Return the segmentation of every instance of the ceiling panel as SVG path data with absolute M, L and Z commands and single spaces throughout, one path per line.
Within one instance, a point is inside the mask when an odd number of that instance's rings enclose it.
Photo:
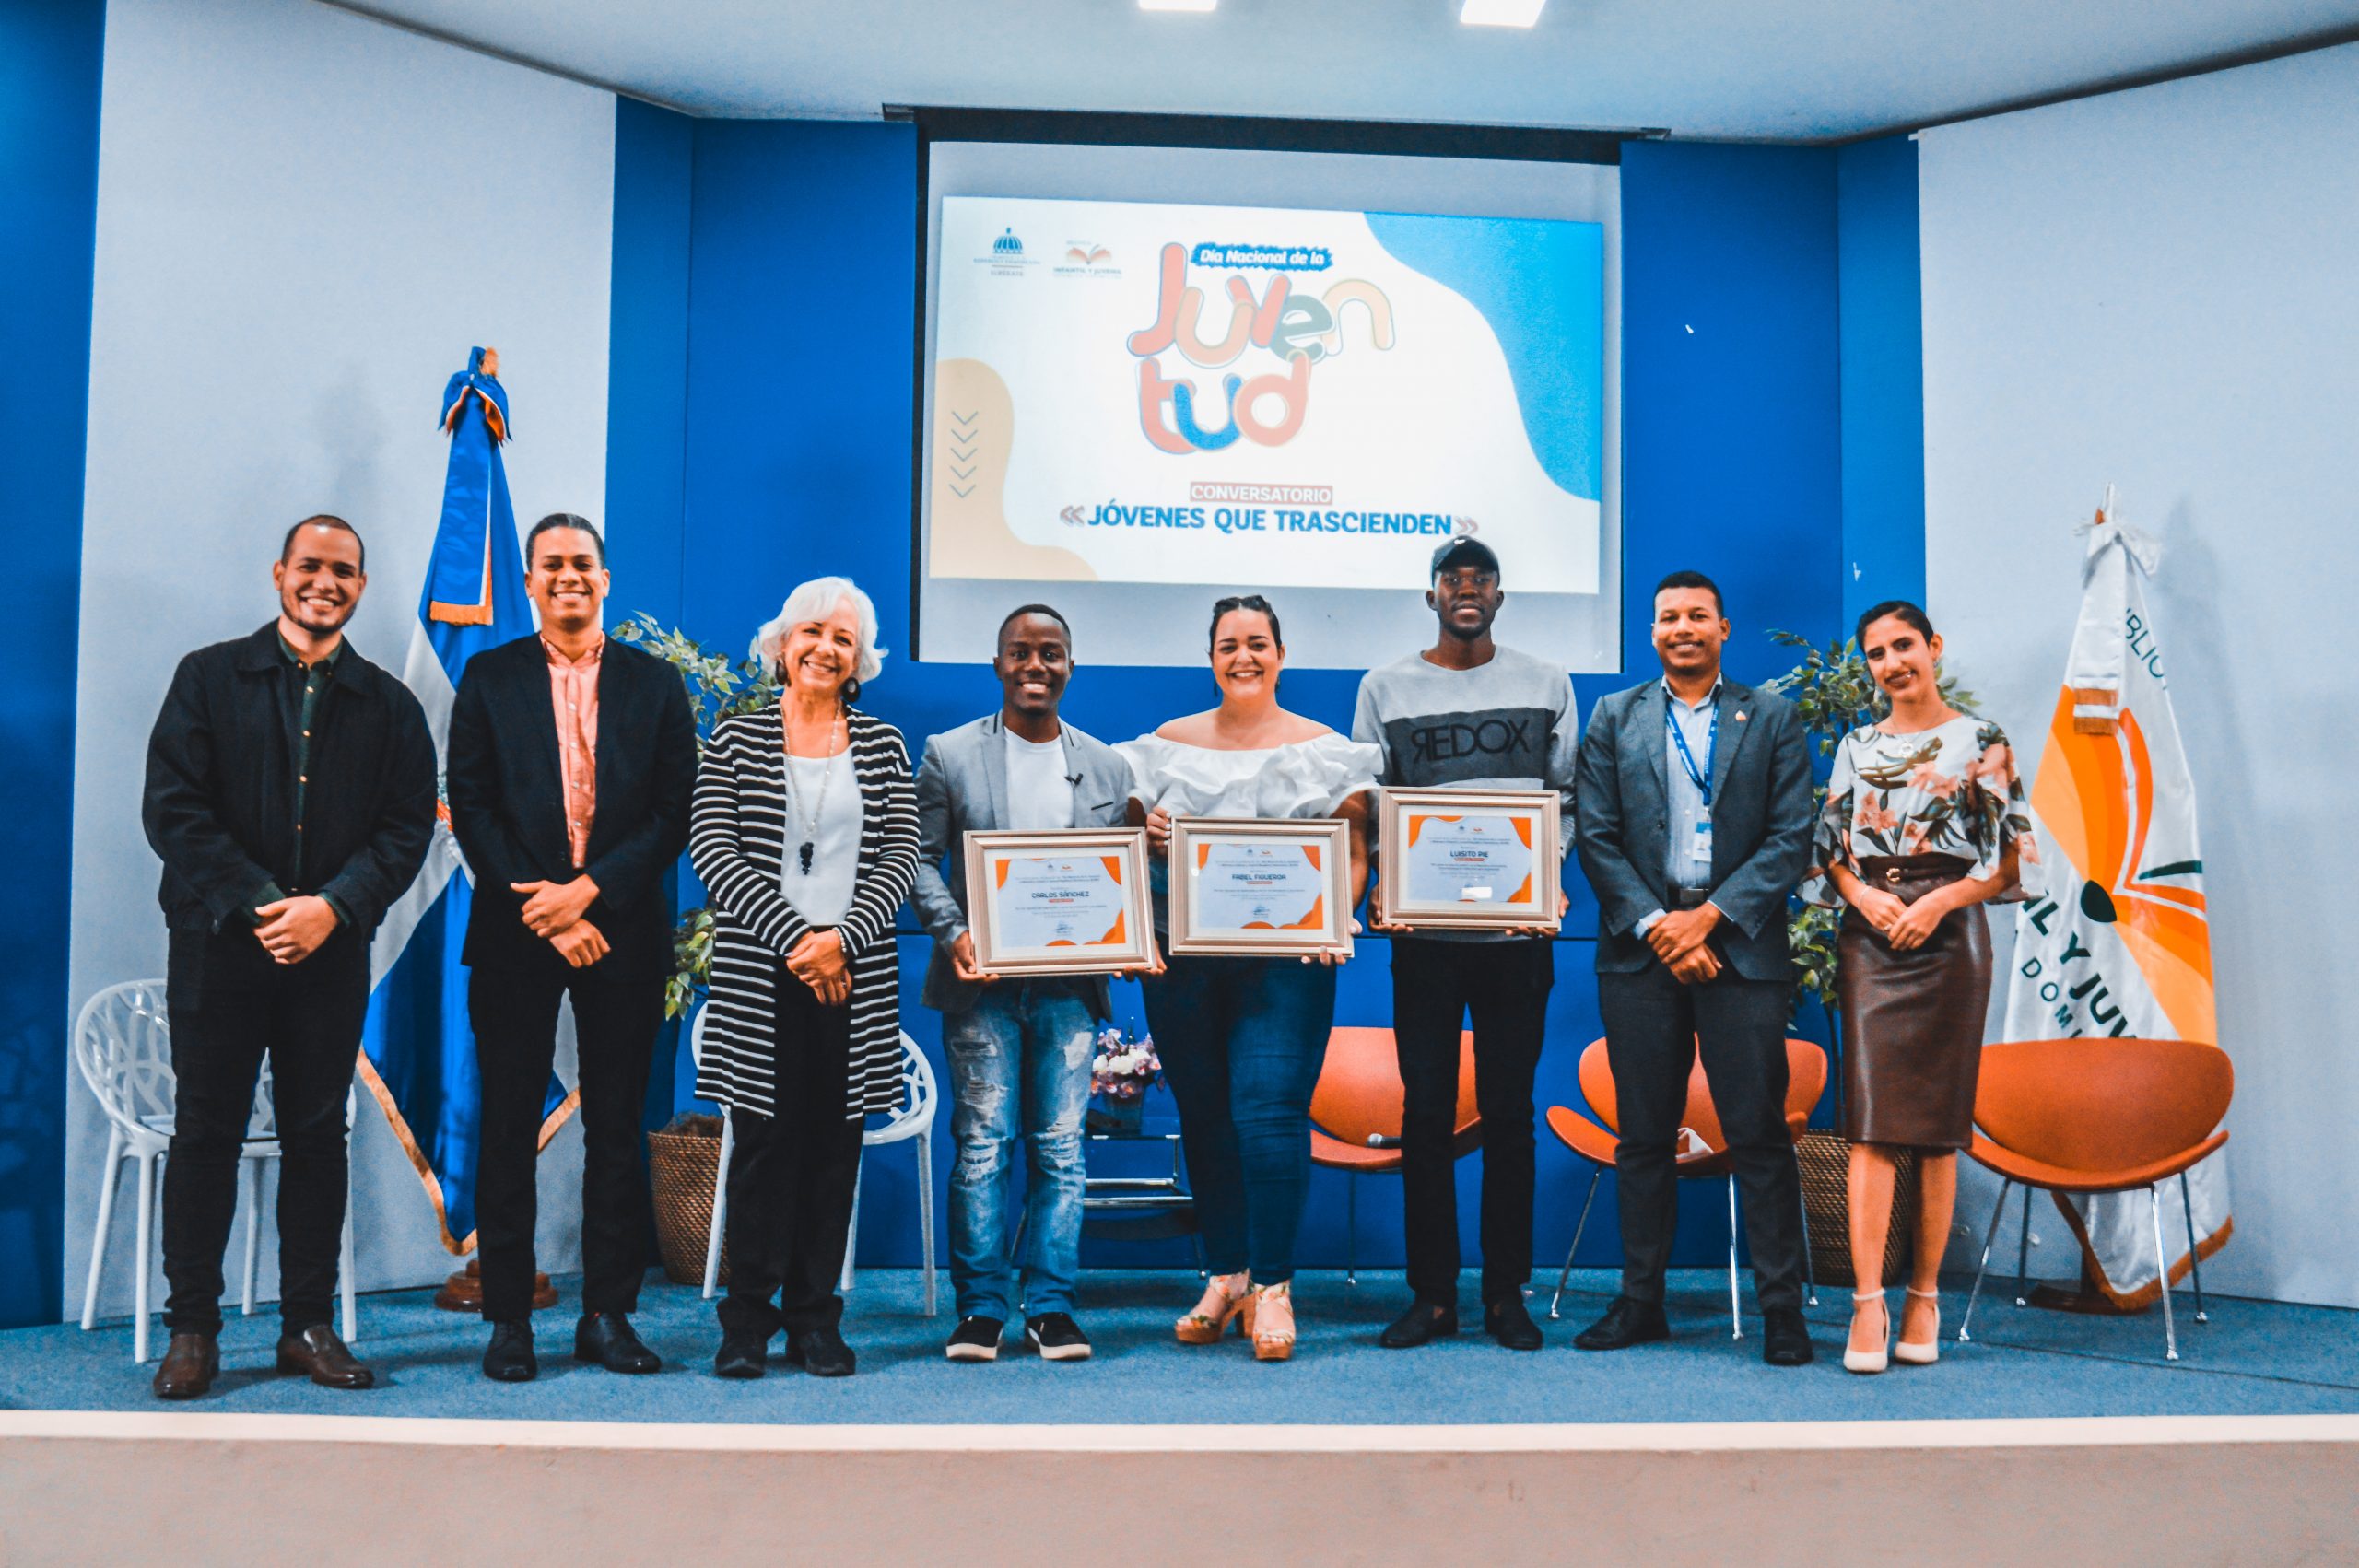
M 1461 27 L 1455 0 L 1223 0 L 1211 15 L 1143 11 L 1131 0 L 322 0 L 538 63 L 702 115 L 871 117 L 886 103 L 1659 129 L 1684 137 L 1820 141 L 1948 118 L 1996 105 L 2359 29 L 2359 0 L 1555 0 L 1531 31 Z

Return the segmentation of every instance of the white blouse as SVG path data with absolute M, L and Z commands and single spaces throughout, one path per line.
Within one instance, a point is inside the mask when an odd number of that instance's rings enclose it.
M 785 839 L 780 863 L 780 893 L 807 925 L 829 928 L 842 923 L 854 895 L 863 824 L 863 805 L 850 746 L 827 757 L 786 756 L 794 790 L 786 799 Z M 815 848 L 809 872 L 802 868 L 799 851 L 807 833 Z M 816 823 L 797 813 L 816 813 Z
M 1270 748 L 1226 750 L 1203 747 L 1148 734 L 1112 748 L 1130 765 L 1133 781 L 1131 794 L 1149 811 L 1160 806 L 1173 816 L 1274 819 L 1327 817 L 1354 794 L 1375 789 L 1384 764 L 1382 747 L 1332 731 L 1307 740 Z

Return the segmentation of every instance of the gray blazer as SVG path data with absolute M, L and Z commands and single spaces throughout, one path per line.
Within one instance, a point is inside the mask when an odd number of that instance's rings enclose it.
M 1713 789 L 1711 900 L 1726 917 L 1720 948 L 1737 975 L 1752 980 L 1786 980 L 1793 976 L 1787 937 L 1788 898 L 1805 869 L 1813 825 L 1812 777 L 1804 731 L 1790 702 L 1724 679 L 1718 703 L 1719 752 Z M 1669 847 L 1665 696 L 1660 677 L 1596 703 L 1579 750 L 1576 848 L 1602 910 L 1595 967 L 1601 973 L 1637 973 L 1658 960 L 1632 927 L 1655 908 L 1669 908 L 1664 869 Z
M 973 1007 L 984 987 L 957 978 L 947 948 L 967 930 L 964 833 L 997 830 L 1008 825 L 1004 726 L 997 712 L 929 739 L 915 784 L 920 826 L 920 862 L 910 903 L 919 919 L 935 941 L 921 998 L 922 1004 L 948 1014 Z M 1133 777 L 1129 766 L 1116 752 L 1066 722 L 1062 725 L 1068 776 L 1076 778 L 1074 821 L 1075 827 L 1121 827 Z M 1111 1015 L 1109 985 L 1104 977 L 1075 977 L 1098 1019 Z

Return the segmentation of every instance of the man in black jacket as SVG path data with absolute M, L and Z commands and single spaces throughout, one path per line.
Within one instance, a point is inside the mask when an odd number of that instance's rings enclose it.
M 686 847 L 698 752 L 694 720 L 680 674 L 664 661 L 604 637 L 601 610 L 610 584 L 601 535 L 582 517 L 560 512 L 540 520 L 527 539 L 527 590 L 539 610 L 542 629 L 471 659 L 456 693 L 449 743 L 448 788 L 452 826 L 474 874 L 475 897 L 462 959 L 470 967 L 469 1007 L 481 1075 L 481 1142 L 475 1190 L 485 1317 L 494 1326 L 483 1369 L 495 1381 L 527 1381 L 538 1372 L 530 1327 L 536 1210 L 535 1166 L 560 1000 L 573 1000 L 584 1139 L 582 1245 L 585 1283 L 573 1355 L 617 1372 L 653 1373 L 662 1363 L 631 1330 L 651 1217 L 640 1118 L 672 956 L 672 915 L 663 878 Z
M 400 682 L 362 657 L 342 636 L 366 586 L 364 545 L 347 521 L 321 514 L 290 528 L 272 574 L 281 603 L 276 624 L 188 655 L 178 667 L 148 743 L 143 809 L 145 833 L 164 864 L 159 898 L 169 927 L 168 1007 L 176 1090 L 174 1133 L 163 1184 L 163 1242 L 170 1340 L 154 1391 L 175 1400 L 204 1394 L 217 1374 L 223 1254 L 234 1216 L 236 1170 L 264 1055 L 271 1059 L 280 1163 L 281 1328 L 276 1364 L 329 1387 L 368 1388 L 374 1379 L 330 1328 L 347 1185 L 346 1110 L 368 1002 L 370 936 L 421 867 L 436 821 L 435 749 L 418 702 Z

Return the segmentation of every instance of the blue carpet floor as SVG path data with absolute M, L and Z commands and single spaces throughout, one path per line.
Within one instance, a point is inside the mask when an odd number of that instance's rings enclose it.
M 940 1351 L 953 1316 L 925 1317 L 914 1270 L 864 1272 L 851 1298 L 844 1329 L 860 1354 L 859 1376 L 815 1380 L 777 1358 L 764 1381 L 725 1384 L 710 1373 L 718 1333 L 698 1292 L 651 1278 L 634 1322 L 669 1364 L 654 1377 L 621 1378 L 569 1361 L 575 1291 L 538 1319 L 542 1378 L 530 1386 L 493 1386 L 478 1375 L 482 1326 L 434 1309 L 428 1291 L 363 1296 L 358 1348 L 381 1374 L 377 1390 L 337 1394 L 270 1372 L 274 1317 L 232 1318 L 223 1340 L 224 1375 L 211 1397 L 185 1408 L 217 1411 L 563 1420 L 900 1423 L 1652 1422 L 2359 1412 L 2359 1314 L 2215 1297 L 2210 1325 L 2196 1326 L 2182 1296 L 2181 1363 L 2164 1363 L 2160 1317 L 2084 1318 L 2013 1307 L 2011 1290 L 1985 1293 L 1969 1346 L 1953 1340 L 1964 1292 L 1945 1293 L 1942 1362 L 1861 1379 L 1839 1368 L 1848 1293 L 1830 1288 L 1810 1315 L 1820 1361 L 1804 1370 L 1769 1369 L 1759 1361 L 1758 1319 L 1748 1315 L 1744 1340 L 1731 1341 L 1723 1273 L 1684 1270 L 1672 1280 L 1672 1341 L 1607 1355 L 1575 1352 L 1569 1341 L 1611 1299 L 1613 1275 L 1583 1270 L 1539 1354 L 1508 1353 L 1477 1332 L 1412 1352 L 1381 1350 L 1375 1335 L 1407 1298 L 1398 1274 L 1304 1274 L 1297 1283 L 1303 1339 L 1292 1363 L 1258 1365 L 1242 1341 L 1195 1349 L 1173 1342 L 1168 1326 L 1200 1289 L 1193 1272 L 1097 1271 L 1084 1278 L 1081 1316 L 1097 1348 L 1089 1363 L 1051 1364 L 1011 1345 L 993 1364 L 946 1364 Z M 162 1410 L 146 1391 L 153 1369 L 131 1363 L 131 1328 L 120 1323 L 87 1334 L 69 1325 L 0 1333 L 0 1409 Z

